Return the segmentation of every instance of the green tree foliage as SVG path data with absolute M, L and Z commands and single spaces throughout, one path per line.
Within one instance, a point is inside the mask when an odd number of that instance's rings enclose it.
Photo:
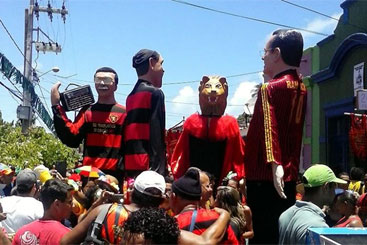
M 19 124 L 9 123 L 2 120 L 0 115 L 0 162 L 11 165 L 23 168 L 27 167 L 32 168 L 40 164 L 42 164 L 50 168 L 55 162 L 64 161 L 66 162 L 69 168 L 73 168 L 80 157 L 77 151 L 62 144 L 62 142 L 53 135 L 48 133 L 41 127 L 35 127 L 30 130 L 28 135 L 23 135 L 21 132 L 21 128 Z

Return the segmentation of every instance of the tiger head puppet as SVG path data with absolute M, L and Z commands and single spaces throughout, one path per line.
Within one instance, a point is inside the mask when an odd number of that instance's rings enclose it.
M 202 116 L 221 116 L 223 115 L 227 105 L 228 87 L 227 83 L 226 78 L 218 76 L 203 76 L 199 86 L 199 102 L 201 110 Z

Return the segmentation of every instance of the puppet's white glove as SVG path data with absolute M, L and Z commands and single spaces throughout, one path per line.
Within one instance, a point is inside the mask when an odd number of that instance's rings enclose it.
M 287 198 L 284 192 L 284 180 L 283 182 L 284 171 L 282 165 L 279 165 L 273 162 L 272 165 L 273 183 L 276 190 L 281 198 L 285 199 Z

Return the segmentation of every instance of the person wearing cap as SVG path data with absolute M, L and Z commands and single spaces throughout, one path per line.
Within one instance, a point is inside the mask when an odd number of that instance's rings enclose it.
M 42 187 L 40 195 L 44 210 L 44 214 L 42 218 L 24 226 L 19 229 L 16 233 L 13 240 L 13 245 L 36 244 L 58 244 L 63 235 L 71 230 L 60 222 L 69 217 L 72 211 L 72 192 L 73 188 L 69 185 L 61 180 L 57 179 L 48 179 Z
M 105 219 L 98 239 L 102 239 L 116 245 L 122 239 L 119 235 L 123 230 L 124 224 L 132 212 L 138 211 L 142 208 L 157 208 L 163 202 L 164 198 L 166 185 L 163 176 L 162 176 L 154 171 L 144 171 L 139 175 L 138 175 L 134 183 L 134 188 L 132 194 L 132 203 L 125 205 L 118 205 L 114 204 L 110 207 Z M 191 236 L 185 232 L 181 232 L 180 244 L 192 244 L 195 239 L 202 244 L 215 244 L 223 237 L 223 231 L 227 225 L 229 218 L 228 212 L 224 210 L 217 210 L 220 211 L 220 215 L 209 231 L 200 238 Z M 85 239 L 88 230 L 91 224 L 96 218 L 106 204 L 103 204 L 92 210 L 90 214 L 61 239 L 60 244 L 76 244 L 81 242 Z
M 103 175 L 98 178 L 95 182 L 102 190 L 106 190 L 112 192 L 116 194 L 119 193 L 120 189 L 119 188 L 119 181 L 114 176 L 110 175 L 106 174 L 108 175 Z
M 207 229 L 200 236 L 184 230 L 179 229 L 176 219 L 168 214 L 163 209 L 151 208 L 142 208 L 132 213 L 126 221 L 121 235 L 126 244 L 177 244 L 182 245 L 189 244 L 187 245 L 196 244 L 218 244 L 225 233 L 228 222 L 227 212 L 223 209 L 216 208 L 215 210 L 221 213 L 217 221 Z
M 200 207 L 200 201 L 202 194 L 202 189 L 200 181 L 200 174 L 198 168 L 189 168 L 183 176 L 173 182 L 172 187 L 172 191 L 170 197 L 170 205 L 176 215 L 177 221 L 180 229 L 192 232 L 198 235 L 202 234 L 211 224 L 213 224 L 218 217 L 218 213 L 213 210 L 208 210 Z M 232 244 L 237 244 L 239 243 L 231 226 L 228 226 L 226 232 L 225 239 L 220 242 Z
M 167 167 L 166 168 L 165 137 L 165 112 L 164 95 L 161 89 L 164 70 L 162 65 L 163 59 L 161 55 L 155 51 L 147 49 L 142 49 L 134 55 L 132 60 L 133 66 L 136 70 L 138 76 L 138 80 L 135 85 L 132 91 L 127 98 L 126 103 L 127 116 L 125 121 L 124 142 L 124 168 L 132 178 L 142 171 L 150 169 L 164 176 L 166 175 Z
M 108 67 L 103 67 L 96 70 L 94 76 L 95 88 L 98 94 L 98 99 L 95 104 L 82 108 L 73 122 L 69 120 L 62 105 L 60 103 L 60 94 L 58 90 L 61 84 L 59 81 L 51 88 L 51 100 L 54 119 L 54 124 L 57 135 L 64 144 L 70 147 L 76 148 L 83 142 L 84 146 L 83 159 L 83 165 L 90 165 L 98 168 L 107 174 L 112 175 L 121 180 L 122 175 L 118 167 L 121 160 L 121 140 L 123 132 L 123 124 L 126 115 L 124 106 L 116 102 L 115 95 L 115 91 L 117 90 L 118 78 L 116 71 Z
M 321 164 L 316 164 L 307 169 L 304 174 L 302 180 L 305 191 L 303 200 L 297 200 L 295 204 L 280 215 L 279 220 L 279 244 L 305 244 L 308 228 L 315 227 L 329 227 L 325 220 L 325 214 L 322 209 L 324 205 L 329 205 L 333 202 L 335 195 L 335 189 L 338 183 L 341 184 L 345 184 L 345 181 L 336 177 L 334 173 L 328 166 Z
M 98 238 L 108 240 L 110 243 L 115 244 L 119 243 L 120 239 L 115 233 L 113 227 L 122 227 L 129 214 L 143 207 L 158 207 L 163 202 L 166 184 L 163 176 L 162 176 L 154 171 L 147 170 L 138 175 L 135 181 L 131 199 L 131 204 L 122 205 L 117 203 L 115 203 L 110 207 L 106 216 Z M 102 204 L 93 209 L 71 232 L 65 235 L 61 241 L 61 244 L 81 243 L 86 236 L 89 226 L 98 215 L 106 204 Z M 99 199 L 108 199 L 103 194 Z
M 9 196 L 12 187 L 11 184 L 12 183 L 15 172 L 8 166 L 2 163 L 0 163 L 0 196 Z
M 9 234 L 15 233 L 18 229 L 27 224 L 42 217 L 44 213 L 43 207 L 42 203 L 34 198 L 38 191 L 37 177 L 35 172 L 29 169 L 24 169 L 17 174 L 16 181 L 16 186 L 13 188 L 16 194 L 16 195 L 5 197 L 0 199 L 0 203 L 3 208 L 3 213 L 5 213 L 7 217 L 5 220 L 1 221 L 0 226 L 5 228 L 6 232 Z

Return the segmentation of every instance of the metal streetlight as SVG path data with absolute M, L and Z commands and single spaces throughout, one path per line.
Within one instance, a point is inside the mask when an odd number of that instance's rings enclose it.
M 52 72 L 56 73 L 60 71 L 59 67 L 55 67 L 57 66 L 54 67 L 47 71 L 38 76 L 38 78 L 52 71 Z
M 45 72 L 40 75 L 39 76 L 34 68 L 33 71 L 33 84 L 38 84 L 40 81 L 40 77 L 46 74 L 47 74 L 52 71 L 52 72 L 56 73 L 59 72 L 60 68 L 59 70 L 59 67 L 55 67 L 57 66 L 54 67 L 51 69 Z

